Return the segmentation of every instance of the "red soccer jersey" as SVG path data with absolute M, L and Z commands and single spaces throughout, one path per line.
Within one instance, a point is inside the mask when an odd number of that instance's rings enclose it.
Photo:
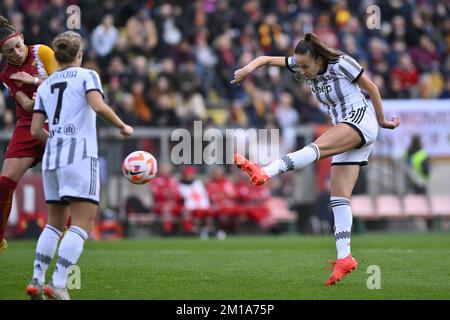
M 236 194 L 234 186 L 230 180 L 224 178 L 222 179 L 213 179 L 206 184 L 206 188 L 210 197 L 211 201 L 215 204 L 224 205 L 229 205 L 233 204 Z
M 182 194 L 181 196 L 178 180 L 174 177 L 169 177 L 157 176 L 150 184 L 151 189 L 153 193 L 155 203 L 160 204 L 172 201 L 181 203 L 182 199 Z
M 24 84 L 10 79 L 10 76 L 15 73 L 21 71 L 26 72 L 35 77 L 42 79 L 47 78 L 49 74 L 53 73 L 56 70 L 57 64 L 54 58 L 53 51 L 47 46 L 37 44 L 39 45 L 33 45 L 27 46 L 28 54 L 25 62 L 21 65 L 14 65 L 7 63 L 0 75 L 0 79 L 7 88 L 13 98 L 18 91 L 25 93 L 28 98 L 32 99 L 34 94 L 37 90 L 37 86 L 28 84 Z M 16 127 L 31 126 L 33 112 L 27 112 L 16 100 Z

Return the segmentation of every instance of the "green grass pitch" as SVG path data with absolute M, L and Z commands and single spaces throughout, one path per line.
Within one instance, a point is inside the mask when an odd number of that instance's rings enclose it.
M 335 258 L 335 245 L 333 236 L 252 236 L 229 237 L 224 240 L 211 239 L 206 241 L 195 238 L 172 238 L 168 239 L 154 238 L 142 240 L 126 240 L 114 242 L 86 242 L 82 256 L 78 263 L 81 270 L 81 290 L 71 290 L 72 299 L 198 299 L 202 300 L 217 299 L 296 299 L 450 299 L 450 234 L 434 233 L 430 234 L 384 234 L 356 235 L 352 237 L 352 253 L 359 263 L 359 268 L 334 287 L 325 287 L 323 283 L 330 273 L 324 261 Z M 0 258 L 0 299 L 28 299 L 23 290 L 31 278 L 35 241 L 9 241 L 9 248 Z M 367 289 L 367 280 L 372 275 L 366 272 L 370 264 L 379 266 L 381 273 L 381 289 Z

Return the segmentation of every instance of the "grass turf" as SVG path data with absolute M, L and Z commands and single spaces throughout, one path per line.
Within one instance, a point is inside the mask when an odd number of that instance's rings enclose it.
M 450 234 L 434 233 L 430 234 L 384 234 L 356 235 L 352 237 L 352 253 L 359 263 L 359 268 L 335 286 L 326 288 L 323 284 L 330 272 L 326 267 L 325 260 L 336 258 L 333 236 L 293 236 L 229 237 L 223 241 L 215 239 L 208 240 L 176 238 L 166 239 L 125 240 L 116 242 L 87 242 L 78 264 L 81 270 L 81 290 L 71 290 L 72 299 L 273 299 L 450 299 Z M 0 256 L 0 299 L 28 299 L 23 290 L 31 278 L 35 241 L 9 241 L 9 249 Z M 381 271 L 381 289 L 368 290 L 367 285 L 368 276 L 367 268 L 371 265 L 378 265 Z

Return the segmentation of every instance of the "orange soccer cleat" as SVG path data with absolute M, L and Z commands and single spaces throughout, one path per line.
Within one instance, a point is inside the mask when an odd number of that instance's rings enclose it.
M 269 177 L 265 172 L 259 165 L 255 163 L 250 161 L 243 156 L 239 154 L 235 153 L 237 154 L 234 154 L 234 162 L 240 170 L 244 171 L 245 172 L 249 175 L 251 180 L 254 185 L 261 185 L 267 182 L 269 178 Z
M 353 258 L 351 254 L 349 254 L 346 258 L 340 259 L 335 260 L 337 261 L 329 261 L 334 267 L 333 271 L 328 279 L 325 283 L 326 286 L 333 285 L 344 278 L 346 275 L 350 273 L 357 268 L 357 261 Z

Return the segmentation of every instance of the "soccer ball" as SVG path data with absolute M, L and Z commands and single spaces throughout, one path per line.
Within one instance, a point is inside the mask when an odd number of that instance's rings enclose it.
M 144 184 L 149 182 L 156 176 L 157 172 L 157 162 L 155 158 L 151 153 L 144 151 L 134 151 L 127 156 L 123 162 L 122 170 L 125 177 L 131 182 L 135 184 Z

